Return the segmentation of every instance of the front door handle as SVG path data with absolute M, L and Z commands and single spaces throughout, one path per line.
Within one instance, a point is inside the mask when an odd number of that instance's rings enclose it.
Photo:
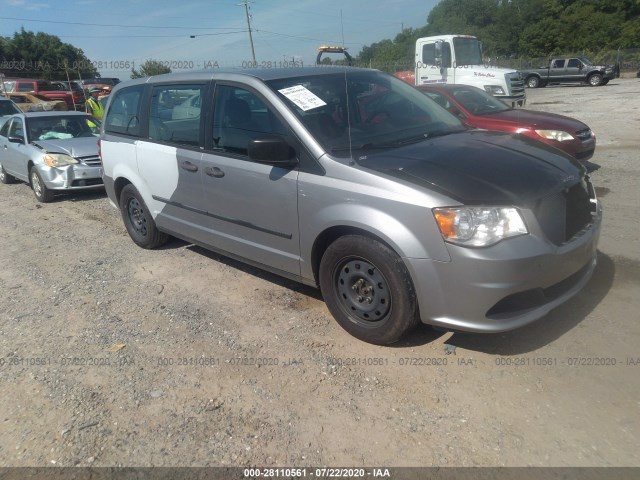
M 194 164 L 189 161 L 185 161 L 180 164 L 180 166 L 181 168 L 190 172 L 194 172 L 198 171 L 198 166 Z
M 216 167 L 206 167 L 205 169 L 205 173 L 209 176 L 211 176 L 217 178 L 221 178 L 225 176 L 225 173 L 220 168 Z

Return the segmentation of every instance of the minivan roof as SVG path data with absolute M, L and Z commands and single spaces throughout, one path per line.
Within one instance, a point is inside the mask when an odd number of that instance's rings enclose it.
M 212 80 L 222 75 L 227 75 L 250 76 L 265 81 L 284 78 L 319 75 L 326 75 L 335 74 L 344 71 L 354 72 L 361 71 L 372 71 L 370 69 L 340 66 L 315 66 L 313 67 L 308 67 L 261 69 L 257 68 L 247 69 L 238 68 L 220 69 L 211 69 L 185 72 L 169 73 L 122 82 L 128 85 L 139 83 L 161 83 L 167 81 Z

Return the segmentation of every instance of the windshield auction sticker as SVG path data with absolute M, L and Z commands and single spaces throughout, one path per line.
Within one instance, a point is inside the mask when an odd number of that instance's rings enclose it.
M 295 86 L 282 89 L 278 91 L 298 107 L 304 111 L 306 111 L 326 105 L 326 103 L 321 99 L 302 85 Z

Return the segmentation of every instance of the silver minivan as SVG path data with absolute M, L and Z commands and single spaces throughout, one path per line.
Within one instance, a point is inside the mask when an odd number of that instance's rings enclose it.
M 565 153 L 524 137 L 471 129 L 409 84 L 376 70 L 344 68 L 308 68 L 193 72 L 162 75 L 120 83 L 114 88 L 106 109 L 100 144 L 106 190 L 112 204 L 120 209 L 125 226 L 134 242 L 144 248 L 158 247 L 172 235 L 320 289 L 331 313 L 348 332 L 366 342 L 391 344 L 420 321 L 444 329 L 484 332 L 508 331 L 540 318 L 578 292 L 593 274 L 602 212 L 585 169 Z

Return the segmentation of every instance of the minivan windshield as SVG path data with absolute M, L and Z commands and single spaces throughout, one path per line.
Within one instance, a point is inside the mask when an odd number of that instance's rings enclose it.
M 346 69 L 329 73 L 272 80 L 266 82 L 284 101 L 327 152 L 339 157 L 347 157 L 365 150 L 384 150 L 423 140 L 435 136 L 466 130 L 458 119 L 413 87 L 387 74 L 373 70 L 356 70 Z

